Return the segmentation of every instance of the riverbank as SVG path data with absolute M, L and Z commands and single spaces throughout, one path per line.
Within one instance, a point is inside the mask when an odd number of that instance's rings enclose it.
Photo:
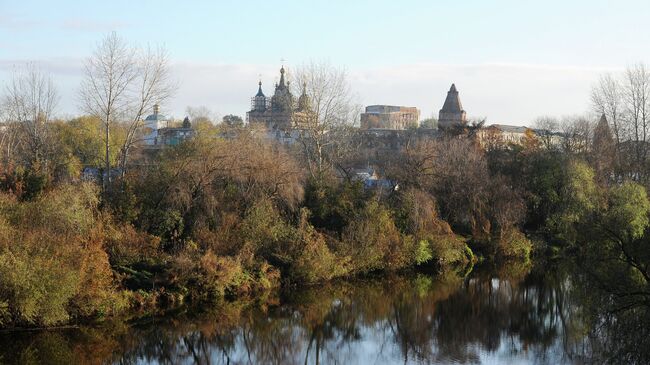
M 62 181 L 48 185 L 46 176 L 35 170 L 6 170 L 0 181 L 0 243 L 0 327 L 44 327 L 111 318 L 125 312 L 194 305 L 259 296 L 280 287 L 321 285 L 335 279 L 360 277 L 374 273 L 394 273 L 417 266 L 444 270 L 476 262 L 478 254 L 489 261 L 512 260 L 526 266 L 534 246 L 522 230 L 537 231 L 560 248 L 573 250 L 595 264 L 605 257 L 621 266 L 589 265 L 607 270 L 595 274 L 612 289 L 621 282 L 626 285 L 625 293 L 647 293 L 647 258 L 643 250 L 650 208 L 645 188 L 637 183 L 603 184 L 587 162 L 556 150 L 544 150 L 535 145 L 486 151 L 469 135 L 429 140 L 416 140 L 399 154 L 387 156 L 386 174 L 401 182 L 391 189 L 373 189 L 330 165 L 317 173 L 306 168 L 299 151 L 263 141 L 246 129 L 233 131 L 232 138 L 206 132 L 177 146 L 159 151 L 143 169 L 132 169 L 103 189 L 89 182 Z M 536 246 L 541 252 L 550 248 L 545 239 Z
M 423 361 L 463 363 L 471 359 L 479 361 L 533 362 L 537 361 L 570 364 L 597 360 L 592 343 L 584 332 L 590 328 L 585 318 L 574 314 L 587 312 L 586 301 L 575 289 L 569 264 L 555 262 L 542 267 L 510 265 L 495 267 L 481 266 L 465 278 L 453 273 L 437 276 L 413 273 L 361 279 L 335 281 L 315 288 L 294 290 L 254 300 L 226 302 L 210 307 L 177 310 L 171 313 L 109 322 L 90 327 L 23 334 L 0 334 L 0 359 L 10 363 L 38 363 L 46 358 L 50 364 L 79 363 L 158 362 L 183 363 L 199 362 L 224 363 L 250 362 L 257 363 L 328 363 L 332 362 L 361 363 L 370 358 L 386 364 Z

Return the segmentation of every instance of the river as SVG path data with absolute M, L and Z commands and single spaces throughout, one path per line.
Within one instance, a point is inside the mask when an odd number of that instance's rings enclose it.
M 570 270 L 551 264 L 535 267 L 523 264 L 510 264 L 492 268 L 476 268 L 470 275 L 413 273 L 330 283 L 313 288 L 292 290 L 273 294 L 250 301 L 238 301 L 219 304 L 207 310 L 180 310 L 161 316 L 146 316 L 131 320 L 112 321 L 94 326 L 45 331 L 7 332 L 0 334 L 0 363 L 94 364 L 101 363 L 130 364 L 474 364 L 569 364 L 600 363 L 595 353 L 605 348 L 602 330 L 594 331 L 591 312 L 586 306 L 584 290 L 577 290 Z

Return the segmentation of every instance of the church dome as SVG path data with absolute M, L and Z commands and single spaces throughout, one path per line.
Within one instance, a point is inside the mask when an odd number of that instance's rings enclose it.
M 263 82 L 259 81 L 259 86 L 257 94 L 256 93 L 255 97 L 265 97 L 265 96 L 262 90 L 262 83 Z
M 280 112 L 288 112 L 293 110 L 294 100 L 292 95 L 288 86 L 288 82 L 285 82 L 285 70 L 283 66 L 280 70 L 281 75 L 279 84 L 276 85 L 274 94 L 272 98 L 272 110 Z
M 156 103 L 153 107 L 153 113 L 149 115 L 145 118 L 145 121 L 163 121 L 167 120 L 165 116 L 159 113 L 159 105 L 157 104 Z
M 298 100 L 298 109 L 301 111 L 306 111 L 311 109 L 311 102 L 309 96 L 307 95 L 306 88 L 306 83 L 303 83 L 303 90 Z
M 267 108 L 267 98 L 264 94 L 262 90 L 262 83 L 263 82 L 259 81 L 259 86 L 257 94 L 252 98 L 252 106 L 251 110 L 261 112 L 265 111 Z

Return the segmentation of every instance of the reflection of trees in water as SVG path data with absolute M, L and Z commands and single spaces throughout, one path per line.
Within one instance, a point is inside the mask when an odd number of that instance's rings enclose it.
M 575 301 L 588 298 L 578 293 L 562 270 L 530 271 L 530 267 L 504 266 L 495 272 L 478 272 L 466 280 L 452 274 L 434 278 L 422 275 L 332 284 L 309 290 L 289 294 L 281 306 L 235 303 L 223 305 L 195 318 L 183 315 L 132 326 L 118 325 L 77 331 L 49 332 L 12 337 L 11 342 L 0 336 L 0 363 L 106 363 L 133 364 L 139 362 L 217 364 L 246 364 L 363 363 L 377 361 L 428 363 L 438 362 L 477 363 L 483 353 L 497 353 L 501 356 L 521 356 L 542 363 L 557 363 L 596 360 L 585 357 L 594 349 L 619 359 L 636 360 L 624 356 L 633 344 L 648 340 L 648 328 L 637 321 L 623 321 L 620 314 L 600 318 L 601 326 L 594 330 L 583 326 L 587 315 Z M 645 337 L 640 341 L 637 334 Z
M 436 319 L 438 323 L 436 335 L 440 355 L 445 358 L 471 362 L 477 359 L 477 354 L 468 352 L 478 348 L 487 351 L 497 351 L 502 348 L 513 354 L 521 352 L 534 354 L 535 358 L 543 358 L 547 352 L 555 347 L 560 336 L 564 335 L 566 327 L 563 303 L 566 289 L 561 283 L 551 286 L 538 278 L 533 277 L 521 282 L 484 275 L 479 275 L 469 280 L 464 284 L 464 288 L 439 305 Z M 467 346 L 471 344 L 480 346 Z
M 621 312 L 611 313 L 605 312 L 594 318 L 599 322 L 595 332 L 591 336 L 591 345 L 594 350 L 594 357 L 599 363 L 620 364 L 650 364 L 650 315 L 647 308 L 635 308 L 637 309 Z
M 480 361 L 479 350 L 490 352 L 505 351 L 509 354 L 527 353 L 532 358 L 544 362 L 569 362 L 571 358 L 558 356 L 565 348 L 573 346 L 574 340 L 570 335 L 574 325 L 566 321 L 574 315 L 568 309 L 566 299 L 569 282 L 549 275 L 545 277 L 528 276 L 524 281 L 524 275 L 510 275 L 513 271 L 500 273 L 499 277 L 480 273 L 463 282 L 461 288 L 452 292 L 448 297 L 437 301 L 421 300 L 405 295 L 393 301 L 395 308 L 394 314 L 389 320 L 405 362 L 412 358 L 424 362 L 436 362 L 476 363 Z M 551 359 L 546 358 L 548 353 L 555 355 Z
M 585 317 L 584 321 L 590 330 L 588 333 L 589 359 L 595 363 L 608 364 L 650 364 L 650 304 L 641 296 L 634 295 L 638 290 L 638 283 L 631 283 L 634 270 L 626 269 L 624 261 L 617 261 L 615 266 L 603 264 L 589 267 L 580 266 L 576 269 L 574 294 L 585 307 Z

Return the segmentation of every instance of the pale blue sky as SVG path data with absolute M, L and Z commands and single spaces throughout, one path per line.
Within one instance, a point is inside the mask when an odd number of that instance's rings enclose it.
M 113 30 L 131 42 L 142 44 L 162 44 L 169 50 L 180 85 L 177 95 L 165 109 L 176 117 L 182 116 L 187 105 L 205 105 L 222 115 L 227 113 L 244 114 L 255 91 L 257 78 L 261 73 L 268 95 L 283 57 L 288 68 L 310 60 L 327 60 L 348 70 L 353 87 L 363 104 L 389 103 L 420 107 L 424 116 L 438 111 L 451 82 L 457 83 L 466 110 L 472 116 L 487 116 L 490 122 L 526 124 L 541 114 L 583 113 L 589 109 L 589 88 L 601 72 L 620 69 L 631 63 L 650 60 L 650 1 L 469 1 L 242 1 L 32 1 L 0 0 L 0 82 L 7 81 L 12 70 L 28 61 L 38 61 L 51 72 L 61 91 L 60 114 L 79 114 L 75 94 L 79 82 L 82 61 L 104 35 Z

